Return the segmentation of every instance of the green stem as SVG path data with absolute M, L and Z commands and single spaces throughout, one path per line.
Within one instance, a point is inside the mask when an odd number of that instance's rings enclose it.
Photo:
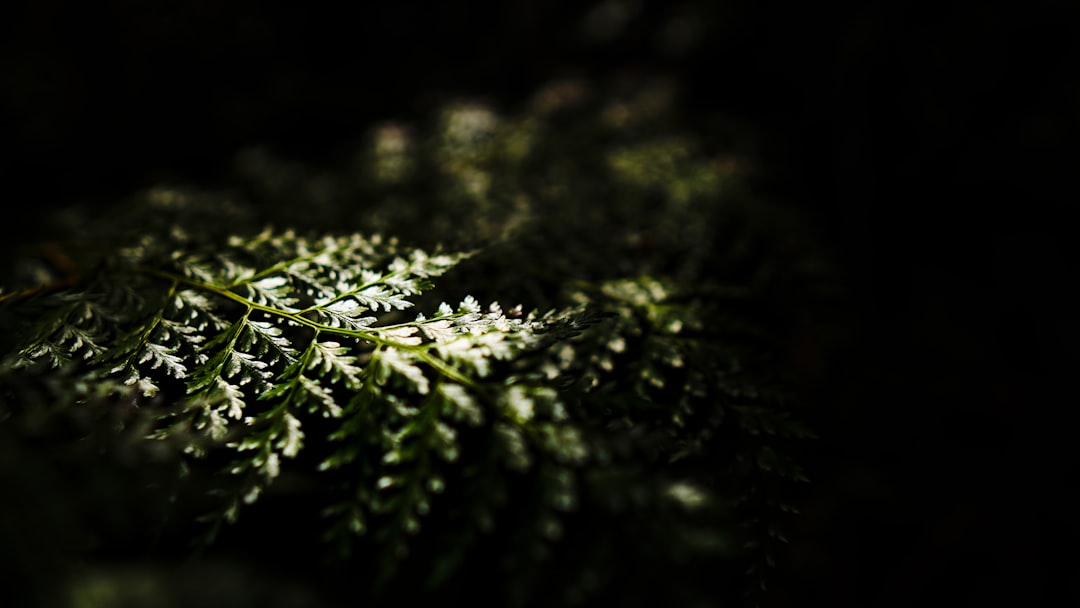
M 354 296 L 361 291 L 375 285 L 383 283 L 388 279 L 398 275 L 401 273 L 395 272 L 380 277 L 377 279 L 363 284 L 338 295 L 323 303 L 318 305 L 313 305 L 303 310 L 298 314 L 303 314 L 311 312 L 343 299 Z
M 234 292 L 227 288 L 155 269 L 146 268 L 140 270 L 145 273 L 212 293 L 246 306 L 249 313 L 253 310 L 276 316 L 310 328 L 318 332 L 324 332 L 366 340 L 380 346 L 388 346 L 403 351 L 414 352 L 425 362 L 443 375 L 474 390 L 479 388 L 477 384 L 444 361 L 436 357 L 429 352 L 437 343 L 415 345 L 405 344 L 386 339 L 376 332 L 335 327 L 316 322 L 302 315 L 304 311 L 291 312 L 257 303 Z M 388 275 L 381 280 L 393 275 Z
M 472 380 L 458 371 L 441 359 L 434 356 L 429 352 L 425 350 L 416 350 L 419 358 L 448 378 L 479 392 L 481 387 Z
M 140 338 L 140 347 L 148 342 L 152 333 L 160 324 L 164 316 L 169 303 L 172 299 L 175 293 L 178 283 L 173 281 L 168 292 L 163 300 L 162 306 L 155 312 L 153 321 Z M 136 356 L 133 353 L 132 357 Z
M 298 263 L 311 260 L 321 255 L 337 250 L 336 246 L 335 248 L 326 248 L 301 256 L 280 262 L 264 269 L 250 276 L 236 281 L 228 286 L 229 289 L 244 285 L 271 275 Z

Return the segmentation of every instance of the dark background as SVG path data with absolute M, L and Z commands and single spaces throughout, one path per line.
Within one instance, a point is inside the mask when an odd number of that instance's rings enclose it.
M 843 321 L 833 334 L 816 333 L 813 349 L 821 374 L 808 389 L 821 442 L 808 463 L 813 482 L 772 599 L 777 605 L 898 606 L 921 600 L 1045 605 L 1056 594 L 1080 602 L 1079 568 L 1073 555 L 1080 530 L 1071 491 L 1077 480 L 1067 416 L 1075 399 L 1061 381 L 1076 369 L 1076 297 L 1066 289 L 1077 274 L 1066 253 L 1073 235 L 1064 213 L 1078 201 L 1071 182 L 1079 133 L 1078 31 L 1064 1 L 913 5 L 901 3 L 671 2 L 628 2 L 624 26 L 605 30 L 601 3 L 572 1 L 360 3 L 344 12 L 310 3 L 71 1 L 9 3 L 0 18 L 0 122 L 4 245 L 34 237 L 36 217 L 71 202 L 106 201 L 165 179 L 211 186 L 225 179 L 234 152 L 252 144 L 269 145 L 282 156 L 316 164 L 331 161 L 374 120 L 417 117 L 454 94 L 481 94 L 508 109 L 552 77 L 573 73 L 601 77 L 624 68 L 675 76 L 688 90 L 687 113 L 722 112 L 745 124 L 759 136 L 762 192 L 808 211 L 845 275 L 847 298 L 834 314 Z M 681 15 L 683 30 L 664 28 Z

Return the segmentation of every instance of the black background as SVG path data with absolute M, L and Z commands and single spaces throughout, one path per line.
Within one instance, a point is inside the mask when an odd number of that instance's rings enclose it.
M 509 108 L 544 82 L 569 71 L 600 76 L 626 67 L 678 77 L 689 91 L 688 111 L 722 111 L 759 133 L 764 191 L 808 210 L 848 278 L 843 338 L 823 339 L 817 350 L 822 370 L 812 394 L 821 441 L 809 464 L 814 480 L 772 601 L 778 605 L 899 606 L 926 599 L 1044 606 L 1056 593 L 1080 602 L 1076 545 L 1074 430 L 1064 422 L 1076 399 L 1061 381 L 1075 371 L 1076 299 L 1067 288 L 1077 274 L 1068 256 L 1072 228 L 1065 215 L 1078 199 L 1071 183 L 1079 132 L 1078 33 L 1065 2 L 905 4 L 901 3 L 645 2 L 618 36 L 602 44 L 581 38 L 581 22 L 598 3 L 566 1 L 358 3 L 346 10 L 311 3 L 56 1 L 9 3 L 0 18 L 0 119 L 4 237 L 8 244 L 33 233 L 34 218 L 70 202 L 108 200 L 167 178 L 211 185 L 225 178 L 233 153 L 250 144 L 268 144 L 284 156 L 316 164 L 331 159 L 376 119 L 416 117 L 453 94 L 481 94 Z M 679 10 L 693 10 L 704 36 L 687 54 L 665 54 L 655 43 L 661 26 Z

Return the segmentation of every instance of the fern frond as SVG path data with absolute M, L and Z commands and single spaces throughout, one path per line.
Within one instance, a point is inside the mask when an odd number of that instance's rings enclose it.
M 218 516 L 234 521 L 242 504 L 253 503 L 305 447 L 307 426 L 319 418 L 342 419 L 342 426 L 330 437 L 342 447 L 323 460 L 323 471 L 359 465 L 363 471 L 351 499 L 329 510 L 347 517 L 346 529 L 357 531 L 373 518 L 387 521 L 379 539 L 402 552 L 449 477 L 443 468 L 461 457 L 460 428 L 477 428 L 492 419 L 513 468 L 524 469 L 534 457 L 526 452 L 550 450 L 559 460 L 575 461 L 564 448 L 570 441 L 541 417 L 558 398 L 551 389 L 519 383 L 486 382 L 496 366 L 529 352 L 560 334 L 557 328 L 579 328 L 589 322 L 579 315 L 505 313 L 497 303 L 483 308 L 475 298 L 466 296 L 456 308 L 441 303 L 430 317 L 420 313 L 410 322 L 383 322 L 416 305 L 415 298 L 433 286 L 431 282 L 470 255 L 406 251 L 392 241 L 354 235 L 311 239 L 292 233 L 264 232 L 251 239 L 233 239 L 216 251 L 175 251 L 161 259 L 151 247 L 127 249 L 109 265 L 140 284 L 138 313 L 100 311 L 97 302 L 109 302 L 123 277 L 95 283 L 96 293 L 57 294 L 52 319 L 41 324 L 40 334 L 20 351 L 25 364 L 44 357 L 56 365 L 82 356 L 85 376 L 113 377 L 167 403 L 151 436 L 160 439 L 196 433 L 206 440 L 186 447 L 195 456 L 224 450 L 233 453 L 226 469 L 238 483 Z M 105 350 L 90 334 L 107 330 L 113 346 Z

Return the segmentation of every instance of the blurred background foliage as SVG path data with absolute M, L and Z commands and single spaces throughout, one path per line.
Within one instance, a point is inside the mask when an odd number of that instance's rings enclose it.
M 928 597 L 969 603 L 992 598 L 1035 606 L 1055 592 L 1076 598 L 1076 563 L 1048 558 L 1051 549 L 1073 547 L 1080 529 L 1063 506 L 1076 476 L 1068 426 L 1053 423 L 1059 378 L 1074 370 L 1077 325 L 1067 293 L 1069 229 L 1054 218 L 1074 200 L 1069 149 L 1078 134 L 1077 36 L 1065 2 L 911 5 L 904 3 L 665 2 L 638 0 L 422 3 L 359 3 L 347 9 L 273 2 L 56 2 L 16 2 L 0 21 L 0 129 L 3 133 L 3 254 L 50 237 L 39 219 L 68 204 L 110 203 L 152 185 L 175 183 L 225 188 L 265 158 L 317 168 L 343 165 L 376 122 L 428 120 L 450 101 L 469 97 L 511 111 L 550 81 L 567 78 L 606 83 L 621 75 L 644 75 L 677 83 L 679 120 L 750 167 L 746 183 L 764 200 L 780 201 L 807 221 L 843 277 L 843 295 L 823 310 L 809 310 L 792 347 L 807 364 L 804 388 L 821 441 L 805 464 L 814 482 L 770 600 L 777 606 L 823 601 L 835 606 L 900 605 Z M 50 487 L 4 488 L 4 501 L 54 521 L 80 517 L 80 505 L 42 501 Z M 17 538 L 28 526 L 7 522 L 5 546 L 86 542 L 58 527 L 51 539 Z M 0 473 L 35 465 L 11 460 L 16 439 L 2 437 Z M 135 586 L 153 584 L 153 573 L 122 572 Z M 3 557 L 8 573 L 29 562 L 16 555 Z

